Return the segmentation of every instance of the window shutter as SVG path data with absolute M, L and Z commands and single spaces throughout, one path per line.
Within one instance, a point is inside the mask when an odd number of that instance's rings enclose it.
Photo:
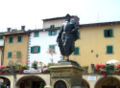
M 9 39 L 9 43 L 12 43 L 13 41 L 13 37 L 10 37 Z
M 113 46 L 107 46 L 107 54 L 112 54 L 113 52 Z
M 48 33 L 49 37 L 51 35 L 51 31 L 49 29 Z
M 21 52 L 16 52 L 16 58 L 21 58 Z
M 113 31 L 114 30 L 110 29 L 110 37 L 113 37 Z
M 79 53 L 79 47 L 75 47 L 74 55 L 78 55 Z
M 55 35 L 57 35 L 57 30 L 55 30 Z
M 3 39 L 3 36 L 0 36 L 0 39 Z
M 39 36 L 39 32 L 34 32 L 34 37 L 38 37 Z
M 49 48 L 55 50 L 55 45 L 50 45 Z
M 40 53 L 40 46 L 38 46 L 38 53 Z
M 12 52 L 8 52 L 8 58 L 12 58 Z
M 18 36 L 18 42 L 21 42 L 22 41 L 22 37 L 20 36 Z
M 107 37 L 107 30 L 104 30 L 104 37 Z
M 33 53 L 33 48 L 35 47 L 31 47 L 31 53 Z

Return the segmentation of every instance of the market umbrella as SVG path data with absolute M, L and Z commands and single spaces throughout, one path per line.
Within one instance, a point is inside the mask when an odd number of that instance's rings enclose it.
M 112 59 L 108 61 L 107 60 L 106 64 L 115 64 L 120 63 L 120 61 L 115 59 Z

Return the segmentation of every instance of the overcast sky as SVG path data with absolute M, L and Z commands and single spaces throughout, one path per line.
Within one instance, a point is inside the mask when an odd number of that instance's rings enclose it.
M 7 31 L 7 27 L 10 27 L 14 29 L 20 29 L 21 25 L 25 25 L 27 29 L 43 28 L 42 27 L 42 19 L 49 18 L 64 16 L 68 13 L 72 15 L 78 15 L 76 16 L 80 17 L 80 22 L 81 24 L 92 23 L 101 22 L 116 21 L 120 21 L 120 10 L 119 12 L 120 6 L 120 0 L 0 0 L 0 32 L 3 31 Z

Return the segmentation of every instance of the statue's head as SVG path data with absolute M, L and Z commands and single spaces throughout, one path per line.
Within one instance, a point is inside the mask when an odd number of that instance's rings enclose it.
M 80 21 L 79 17 L 75 16 L 74 15 L 73 19 L 76 23 L 77 24 L 79 25 L 79 19 Z
M 68 13 L 65 17 L 66 19 L 66 21 L 70 22 L 71 17 Z
M 76 22 L 74 19 L 72 20 L 71 21 L 72 24 L 76 24 Z

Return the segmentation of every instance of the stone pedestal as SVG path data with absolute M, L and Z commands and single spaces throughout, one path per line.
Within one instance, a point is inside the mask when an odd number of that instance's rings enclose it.
M 78 64 L 68 61 L 70 62 L 67 61 L 65 62 L 61 62 L 57 64 L 55 64 L 55 65 L 50 67 L 51 71 L 51 84 L 52 88 L 81 88 L 82 75 L 82 71 L 80 66 Z

